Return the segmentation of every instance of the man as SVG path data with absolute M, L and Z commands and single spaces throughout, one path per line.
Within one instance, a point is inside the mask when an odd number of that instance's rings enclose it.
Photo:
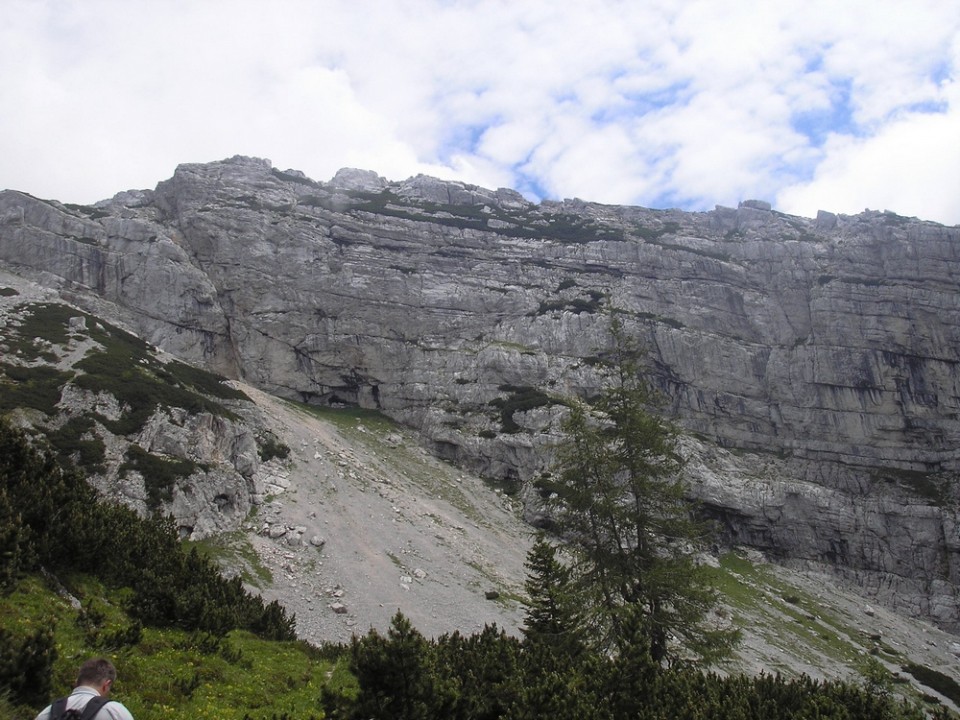
M 81 715 L 91 701 L 96 705 L 103 703 L 101 708 L 88 720 L 133 720 L 133 716 L 121 703 L 107 699 L 116 679 L 116 669 L 110 661 L 104 658 L 97 658 L 86 661 L 80 668 L 74 690 L 67 698 L 63 698 L 50 705 L 37 715 L 35 720 L 57 720 L 65 710 L 77 710 Z

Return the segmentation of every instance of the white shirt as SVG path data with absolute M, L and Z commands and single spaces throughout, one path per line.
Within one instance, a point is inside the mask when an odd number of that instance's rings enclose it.
M 111 700 L 103 706 L 93 720 L 134 720 L 132 714 L 119 702 Z M 66 709 L 77 709 L 82 711 L 90 700 L 99 695 L 96 689 L 86 686 L 79 686 L 73 690 L 67 700 Z M 36 716 L 35 720 L 49 720 L 52 707 L 52 703 Z

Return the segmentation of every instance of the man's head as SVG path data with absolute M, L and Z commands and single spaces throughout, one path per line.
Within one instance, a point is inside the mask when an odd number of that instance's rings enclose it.
M 107 696 L 116 678 L 116 669 L 110 661 L 104 658 L 95 658 L 87 661 L 82 665 L 79 671 L 76 685 L 92 687 L 98 691 L 101 696 Z

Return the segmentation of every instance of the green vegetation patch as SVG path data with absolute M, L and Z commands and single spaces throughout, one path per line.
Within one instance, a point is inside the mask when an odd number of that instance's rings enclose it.
M 56 649 L 50 670 L 50 684 L 32 704 L 4 717 L 32 717 L 49 699 L 70 693 L 79 664 L 89 656 L 108 656 L 119 672 L 111 697 L 123 703 L 138 720 L 158 720 L 162 718 L 199 718 L 207 720 L 234 720 L 289 717 L 319 720 L 323 716 L 319 698 L 324 691 L 355 698 L 357 681 L 345 670 L 324 657 L 318 649 L 298 641 L 267 641 L 240 629 L 222 636 L 170 628 L 141 627 L 115 600 L 117 596 L 87 576 L 72 577 L 70 590 L 83 604 L 78 611 L 37 578 L 25 578 L 11 594 L 0 599 L 0 636 L 15 641 L 43 628 L 52 629 Z
M 200 467 L 197 463 L 184 459 L 168 459 L 150 453 L 137 445 L 129 445 L 126 454 L 126 459 L 120 468 L 121 475 L 131 470 L 139 472 L 144 478 L 148 507 L 155 509 L 172 499 L 172 492 L 177 480 L 188 477 Z
M 949 487 L 949 481 L 937 473 L 891 468 L 876 473 L 874 479 L 883 482 L 892 483 L 940 507 L 947 502 L 947 491 Z
M 287 401 L 294 407 L 331 423 L 341 430 L 348 431 L 351 435 L 364 434 L 357 429 L 359 425 L 378 433 L 384 433 L 395 430 L 399 427 L 395 422 L 382 413 L 376 410 L 354 407 L 339 408 Z
M 676 319 L 650 313 L 646 312 L 637 312 L 634 316 L 640 319 L 666 325 L 674 329 L 681 329 L 686 328 L 684 324 Z
M 492 406 L 500 409 L 501 431 L 505 433 L 519 433 L 522 429 L 513 417 L 516 412 L 524 412 L 540 407 L 549 406 L 560 402 L 538 389 L 528 386 L 520 386 L 504 385 L 499 388 L 502 392 L 507 392 L 511 395 L 506 398 L 497 398 L 488 403 Z
M 92 206 L 69 203 L 66 203 L 62 206 L 75 214 L 82 215 L 94 220 L 110 216 L 111 213 L 103 209 Z
M 56 412 L 56 406 L 60 399 L 63 386 L 73 377 L 72 373 L 45 366 L 29 367 L 0 363 L 0 410 L 8 411 L 20 408 L 29 408 L 38 410 L 52 417 Z
M 69 322 L 70 318 L 85 315 L 80 311 L 62 304 L 46 303 L 35 303 L 26 306 L 18 325 L 10 324 L 2 330 L 4 337 L 11 345 L 11 350 L 27 361 L 41 358 L 53 362 L 56 358 L 45 344 L 64 345 L 70 340 Z
M 272 169 L 272 175 L 282 181 L 305 185 L 312 187 L 318 187 L 321 185 L 313 180 L 299 174 L 284 172 L 276 169 Z
M 509 237 L 576 243 L 585 243 L 597 240 L 624 240 L 624 234 L 620 229 L 603 225 L 592 219 L 573 213 L 558 213 L 545 215 L 539 212 L 507 212 L 494 205 L 458 204 L 443 204 L 400 197 L 388 190 L 377 193 L 358 191 L 350 191 L 345 193 L 356 200 L 352 210 L 464 229 L 485 230 Z M 311 197 L 312 203 L 332 209 L 330 202 Z M 506 226 L 490 227 L 490 220 L 498 221 Z
M 657 227 L 646 226 L 638 223 L 634 224 L 630 229 L 631 234 L 639 237 L 649 242 L 653 242 L 666 235 L 675 235 L 680 229 L 680 224 L 674 221 L 668 221 Z
M 541 238 L 547 240 L 574 243 L 586 243 L 598 240 L 609 240 L 620 241 L 624 239 L 624 234 L 621 230 L 602 225 L 589 218 L 574 214 L 557 214 L 549 216 L 545 227 L 538 225 L 532 228 L 523 228 L 523 233 L 514 233 L 526 237 Z
M 70 337 L 69 326 L 70 318 L 81 316 L 89 317 L 80 311 L 62 304 L 52 304 L 40 303 L 29 306 L 29 312 L 25 314 L 21 322 L 18 332 L 22 337 L 43 339 L 51 343 L 61 345 L 67 343 Z
M 818 657 L 830 657 L 849 667 L 857 668 L 863 673 L 868 672 L 871 658 L 863 652 L 876 642 L 831 611 L 817 598 L 775 577 L 769 569 L 754 564 L 734 552 L 723 554 L 720 560 L 720 568 L 710 570 L 716 588 L 733 608 L 763 618 L 762 625 L 770 642 L 792 652 L 805 651 L 810 661 L 816 661 Z
M 244 532 L 238 530 L 230 533 L 222 533 L 199 540 L 185 542 L 186 547 L 195 548 L 202 554 L 212 559 L 222 568 L 237 568 L 245 584 L 261 589 L 269 586 L 273 580 L 271 571 L 264 565 Z
M 319 697 L 332 665 L 312 660 L 310 647 L 298 642 L 270 643 L 260 641 L 247 632 L 236 632 L 218 642 L 204 642 L 205 638 L 169 633 L 150 637 L 153 652 L 140 656 L 126 667 L 126 674 L 118 672 L 130 688 L 141 688 L 137 700 L 126 704 L 135 717 L 189 717 L 213 720 L 275 717 L 322 718 Z
M 955 704 L 960 705 L 960 685 L 951 677 L 941 672 L 931 668 L 913 663 L 902 666 L 902 670 L 908 673 L 924 685 L 935 690 L 949 699 Z
M 591 290 L 587 292 L 589 298 L 576 298 L 568 300 L 562 299 L 554 301 L 541 301 L 538 310 L 533 314 L 542 315 L 555 311 L 569 311 L 575 314 L 579 314 L 583 313 L 592 314 L 599 312 L 604 295 L 601 291 Z
M 148 344 L 136 337 L 112 326 L 102 325 L 91 332 L 91 336 L 103 346 L 103 350 L 91 352 L 74 366 L 85 373 L 76 378 L 75 385 L 92 392 L 106 392 L 113 395 L 125 410 L 123 417 L 116 421 L 101 419 L 105 426 L 116 434 L 127 435 L 138 432 L 159 406 L 182 408 L 192 414 L 204 412 L 231 419 L 238 418 L 233 412 L 206 396 L 224 400 L 246 399 L 245 395 L 224 383 L 223 377 L 175 360 L 164 364 L 154 358 Z
M 124 417 L 117 421 L 100 418 L 112 432 L 125 435 L 139 431 L 158 406 L 180 407 L 192 413 L 205 412 L 233 419 L 237 417 L 221 404 L 212 400 L 247 400 L 243 393 L 227 385 L 220 376 L 178 361 L 163 363 L 156 359 L 149 345 L 133 335 L 78 310 L 62 304 L 33 304 L 28 307 L 19 325 L 5 329 L 6 338 L 22 359 L 29 361 L 41 358 L 51 362 L 57 359 L 49 350 L 49 345 L 65 345 L 74 334 L 69 329 L 70 318 L 83 317 L 90 337 L 101 345 L 103 349 L 92 351 L 74 366 L 83 373 L 74 379 L 74 374 L 47 367 L 27 367 L 2 364 L 0 381 L 6 386 L 0 401 L 0 409 L 31 407 L 52 416 L 64 385 L 73 380 L 77 386 L 92 392 L 111 393 L 125 409 Z
M 95 432 L 95 420 L 88 416 L 77 416 L 71 418 L 59 428 L 47 432 L 47 438 L 62 460 L 91 473 L 100 473 L 104 471 L 105 447 L 103 440 Z
M 17 296 L 20 294 L 16 289 L 8 287 L 0 287 L 0 297 L 10 297 Z
M 263 463 L 275 458 L 283 460 L 289 456 L 290 448 L 284 443 L 272 435 L 268 435 L 258 440 L 258 454 Z
M 891 211 L 884 211 L 883 216 L 884 224 L 889 225 L 900 226 L 910 222 L 911 218 L 899 215 Z
M 219 399 L 230 400 L 249 400 L 248 396 L 241 391 L 234 388 L 225 382 L 223 377 L 215 373 L 175 360 L 162 364 L 162 374 L 179 385 L 190 388 Z

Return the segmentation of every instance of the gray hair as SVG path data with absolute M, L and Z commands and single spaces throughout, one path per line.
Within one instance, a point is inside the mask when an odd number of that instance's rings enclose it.
M 98 686 L 108 680 L 115 681 L 117 673 L 113 664 L 107 658 L 94 658 L 84 662 L 79 671 L 76 685 Z

